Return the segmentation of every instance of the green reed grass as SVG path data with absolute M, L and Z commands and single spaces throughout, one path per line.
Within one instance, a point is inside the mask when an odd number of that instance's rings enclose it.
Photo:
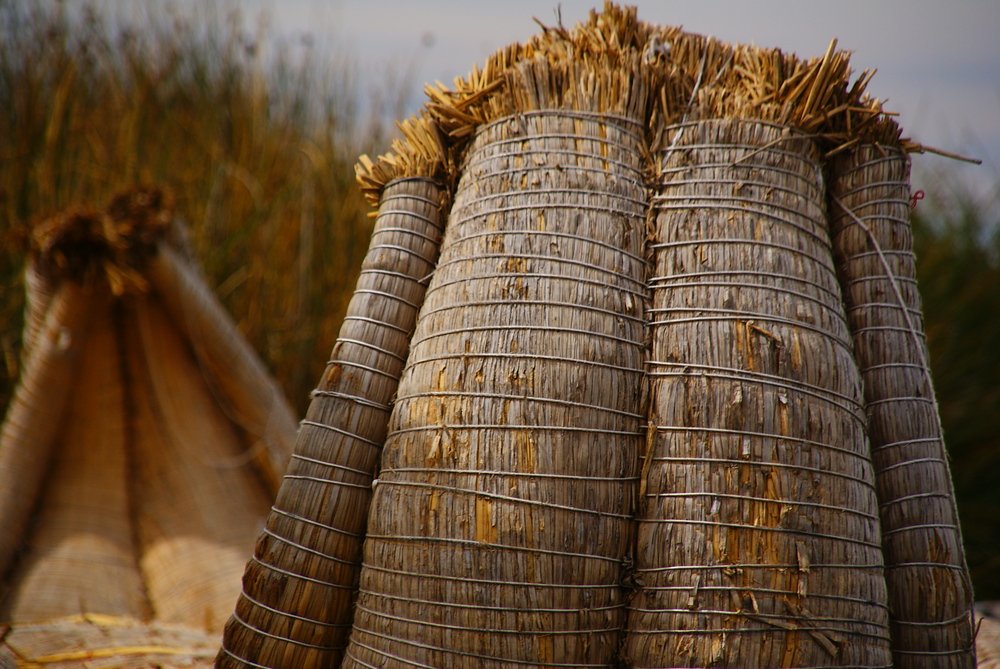
M 194 249 L 210 283 L 256 349 L 261 353 L 297 408 L 303 411 L 338 329 L 372 230 L 367 208 L 353 182 L 353 164 L 359 152 L 378 149 L 386 143 L 379 114 L 360 114 L 363 102 L 355 66 L 347 59 L 321 62 L 306 43 L 276 48 L 263 27 L 248 35 L 241 15 L 204 9 L 192 22 L 162 13 L 145 17 L 139 30 L 77 5 L 0 0 L 0 275 L 0 343 L 3 349 L 0 406 L 5 406 L 18 373 L 24 252 L 20 241 L 29 222 L 74 205 L 102 207 L 113 193 L 136 184 L 166 185 L 176 195 L 178 212 L 191 228 Z

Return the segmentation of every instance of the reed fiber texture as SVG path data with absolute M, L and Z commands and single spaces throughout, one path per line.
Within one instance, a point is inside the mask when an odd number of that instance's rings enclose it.
M 624 621 L 625 591 L 619 586 L 633 537 L 631 524 L 644 422 L 641 409 L 644 345 L 646 195 L 642 159 L 645 134 L 640 114 L 645 93 L 642 80 L 592 72 L 593 89 L 572 88 L 587 77 L 566 76 L 568 70 L 539 57 L 512 69 L 510 91 L 521 111 L 478 127 L 465 157 L 439 260 L 420 314 L 392 417 L 370 515 L 354 626 L 344 666 L 606 666 L 614 662 Z
M 25 268 L 24 275 L 25 300 L 24 319 L 22 334 L 23 345 L 21 356 L 22 368 L 30 358 L 33 344 L 39 340 L 39 333 L 43 329 L 47 313 L 57 288 L 33 264 L 29 263 Z
M 146 277 L 175 326 L 180 330 L 195 355 L 199 370 L 209 386 L 215 401 L 246 438 L 252 440 L 250 448 L 255 470 L 263 476 L 272 495 L 277 490 L 293 449 L 297 426 L 295 414 L 280 388 L 207 285 L 194 263 L 184 256 L 183 249 L 162 243 L 146 268 Z
M 125 419 L 131 424 L 130 467 L 131 502 L 143 579 L 155 620 L 220 632 L 239 590 L 239 576 L 271 497 L 262 479 L 248 467 L 246 454 L 252 450 L 253 440 L 244 441 L 242 433 L 216 401 L 211 387 L 206 383 L 191 346 L 158 300 L 145 299 L 127 300 L 122 323 L 128 399 Z
M 653 197 L 656 213 L 651 307 L 652 353 L 649 363 L 651 436 L 645 457 L 635 567 L 638 590 L 630 605 L 625 658 L 633 667 L 891 667 L 887 608 L 876 499 L 859 375 L 834 269 L 826 223 L 825 191 L 814 143 L 779 125 L 731 118 L 690 122 L 666 129 L 669 143 L 660 156 L 660 179 Z
M 376 475 L 390 410 L 407 355 L 411 334 L 437 257 L 443 223 L 443 190 L 431 179 L 414 177 L 393 181 L 383 190 L 371 244 L 338 338 L 301 426 L 288 470 L 243 579 L 243 589 L 224 634 L 217 665 L 283 667 L 338 666 L 347 642 L 373 480 Z
M 153 666 L 162 669 L 183 668 L 190 669 L 208 669 L 217 645 L 217 635 L 183 626 L 139 622 L 133 618 L 90 614 L 66 617 L 38 623 L 18 625 L 0 638 L 0 669 L 148 669 Z
M 975 667 L 972 585 L 966 564 L 952 480 L 928 360 L 910 224 L 909 159 L 897 149 L 865 144 L 835 160 L 830 166 L 830 215 L 832 236 L 858 362 L 862 372 L 878 494 L 891 616 L 894 663 L 898 669 Z
M 94 611 L 143 619 L 150 613 L 138 567 L 128 502 L 128 463 L 126 447 L 127 426 L 122 410 L 124 399 L 112 300 L 105 296 L 93 296 L 90 308 L 92 322 L 86 339 L 79 344 L 82 352 L 78 377 L 69 384 L 71 397 L 65 414 L 53 422 L 64 425 L 60 442 L 82 447 L 57 449 L 53 454 L 44 495 L 36 502 L 33 523 L 38 529 L 23 543 L 17 567 L 9 580 L 14 584 L 0 609 L 0 619 L 24 622 L 39 622 L 77 612 Z
M 577 27 L 547 26 L 529 42 L 505 46 L 462 80 L 427 87 L 428 102 L 387 154 L 358 161 L 358 183 L 374 203 L 399 176 L 434 176 L 455 199 L 442 254 L 412 339 L 371 508 L 347 666 L 596 665 L 632 660 L 639 666 L 890 666 L 888 615 L 877 503 L 860 377 L 832 260 L 820 163 L 867 140 L 922 152 L 866 92 L 870 70 L 851 83 L 849 56 L 831 43 L 824 56 L 807 60 L 776 50 L 733 44 L 639 22 L 634 9 L 608 4 Z M 656 279 L 648 284 L 631 272 L 651 246 L 630 236 L 626 244 L 588 226 L 626 208 L 636 217 L 650 199 L 641 187 L 650 161 L 645 135 L 667 151 L 655 241 Z M 637 465 L 644 464 L 637 573 L 629 570 Z M 625 594 L 619 581 L 636 586 L 623 658 L 617 650 Z M 657 347 L 647 382 L 642 380 L 643 336 L 651 327 Z M 611 313 L 620 319 L 617 348 L 586 344 L 591 336 L 607 337 Z M 288 646 L 286 658 L 324 652 L 318 636 Z M 315 526 L 319 541 L 341 542 L 344 526 Z M 650 313 L 635 303 L 651 289 L 659 300 Z M 596 250 L 622 253 L 629 261 L 594 261 Z M 258 649 L 285 643 L 271 636 L 254 643 Z M 642 395 L 648 386 L 655 395 L 650 416 Z M 618 263 L 610 280 L 590 275 Z M 311 599 L 305 586 L 284 601 Z M 617 561 L 624 573 L 613 579 L 607 563 Z M 622 271 L 642 284 L 626 290 Z
M 0 518 L 3 522 L 3 530 L 0 534 L 0 576 L 6 574 L 11 567 L 22 544 L 56 444 L 61 421 L 71 394 L 71 381 L 80 356 L 81 343 L 86 337 L 92 296 L 77 286 L 66 285 L 45 296 L 47 308 L 38 307 L 38 318 L 26 319 L 35 335 L 25 350 L 22 373 L 0 428 Z
M 9 546 L 0 614 L 15 630 L 80 614 L 123 617 L 141 623 L 175 623 L 218 634 L 239 591 L 239 577 L 271 495 L 266 472 L 253 466 L 264 457 L 272 470 L 282 464 L 269 449 L 259 449 L 260 437 L 245 417 L 270 415 L 286 432 L 277 441 L 291 443 L 295 424 L 284 401 L 264 392 L 275 384 L 261 375 L 263 367 L 241 339 L 180 246 L 181 229 L 174 219 L 169 197 L 157 189 L 135 189 L 115 197 L 105 210 L 75 209 L 38 223 L 32 231 L 27 272 L 26 360 L 18 391 L 5 417 L 0 445 L 0 520 Z M 200 345 L 232 363 L 229 369 L 201 364 L 189 324 L 199 324 Z M 260 383 L 264 387 L 243 394 L 259 399 L 260 407 L 226 393 L 238 383 Z M 162 260 L 169 266 L 155 277 L 168 279 L 157 284 L 149 265 Z M 42 636 L 56 644 L 61 626 L 53 623 Z M 238 376 L 221 383 L 217 375 L 226 373 Z M 181 306 L 171 313 L 165 302 Z

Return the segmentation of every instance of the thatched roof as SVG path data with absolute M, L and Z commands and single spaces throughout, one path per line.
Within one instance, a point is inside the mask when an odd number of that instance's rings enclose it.
M 119 616 L 139 622 L 173 623 L 218 633 L 238 592 L 241 568 L 290 454 L 297 424 L 283 395 L 209 290 L 186 250 L 182 228 L 174 217 L 169 197 L 159 190 L 144 188 L 121 194 L 103 211 L 76 209 L 38 223 L 32 232 L 26 275 L 27 295 L 23 371 L 0 431 L 0 571 L 4 575 L 0 618 L 15 625 L 38 624 L 80 614 Z

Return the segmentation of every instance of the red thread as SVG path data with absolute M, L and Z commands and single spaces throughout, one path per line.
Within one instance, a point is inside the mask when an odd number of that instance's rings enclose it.
M 915 209 L 919 201 L 923 200 L 925 197 L 925 190 L 919 189 L 912 194 L 910 200 L 910 205 L 911 209 Z

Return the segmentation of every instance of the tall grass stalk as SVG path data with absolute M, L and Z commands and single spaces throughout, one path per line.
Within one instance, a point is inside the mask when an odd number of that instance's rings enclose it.
M 302 410 L 333 342 L 370 235 L 371 221 L 352 179 L 355 156 L 385 144 L 385 128 L 378 114 L 360 114 L 363 103 L 355 65 L 347 58 L 321 63 L 309 41 L 275 48 L 265 26 L 248 35 L 241 14 L 202 8 L 193 20 L 161 13 L 141 17 L 142 29 L 76 5 L 0 0 L 0 281 L 0 322 L 3 363 L 0 375 L 0 406 L 5 406 L 18 372 L 22 299 L 23 236 L 29 222 L 73 205 L 102 206 L 114 192 L 138 183 L 164 185 L 175 193 L 179 213 L 190 225 L 194 250 L 209 280 L 254 347 L 262 354 L 297 408 Z

